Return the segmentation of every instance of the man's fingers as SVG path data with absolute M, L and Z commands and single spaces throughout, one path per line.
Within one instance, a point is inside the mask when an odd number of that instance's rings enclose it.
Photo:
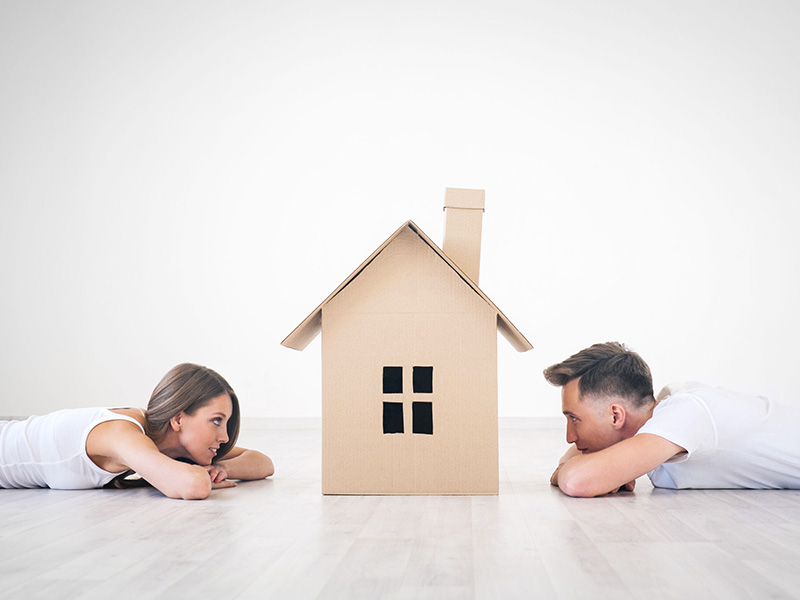
M 219 482 L 213 482 L 212 485 L 212 489 L 218 489 L 222 488 L 235 487 L 236 483 L 227 479 Z

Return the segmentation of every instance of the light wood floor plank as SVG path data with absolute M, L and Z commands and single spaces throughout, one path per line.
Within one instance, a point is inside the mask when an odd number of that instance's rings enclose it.
M 242 430 L 241 444 L 262 449 L 273 457 L 278 471 L 272 480 L 242 483 L 235 489 L 215 490 L 207 501 L 197 502 L 170 501 L 153 489 L 80 491 L 0 490 L 0 588 L 3 599 L 56 598 L 70 600 L 223 597 L 231 599 L 354 599 L 614 598 L 798 598 L 800 591 L 800 491 L 655 491 L 645 478 L 638 481 L 636 492 L 595 499 L 569 499 L 548 484 L 549 476 L 565 446 L 561 423 L 548 420 L 500 420 L 500 496 L 321 496 L 319 420 L 256 420 Z

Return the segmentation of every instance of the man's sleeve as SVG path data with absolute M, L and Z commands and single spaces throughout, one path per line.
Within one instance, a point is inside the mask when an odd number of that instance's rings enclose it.
M 686 459 L 693 454 L 713 449 L 717 443 L 717 434 L 714 422 L 706 405 L 699 397 L 689 393 L 678 393 L 663 400 L 657 404 L 652 417 L 640 428 L 636 435 L 646 433 L 657 435 L 684 448 L 688 453 L 677 460 Z

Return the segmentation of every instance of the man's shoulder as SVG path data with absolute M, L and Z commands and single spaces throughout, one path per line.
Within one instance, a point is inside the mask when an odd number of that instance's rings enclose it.
M 665 385 L 659 392 L 656 398 L 657 402 L 676 394 L 682 392 L 690 393 L 690 392 L 709 388 L 709 386 L 705 384 L 697 382 L 676 382 Z
M 697 387 L 685 386 L 664 397 L 660 398 L 651 416 L 638 431 L 638 435 L 647 433 L 660 436 L 683 448 L 690 454 L 701 448 L 713 447 L 716 443 L 716 430 L 715 419 L 704 398 L 703 389 L 710 389 L 705 386 Z

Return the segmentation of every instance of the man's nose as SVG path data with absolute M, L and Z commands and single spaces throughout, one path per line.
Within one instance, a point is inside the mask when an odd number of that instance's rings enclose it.
M 572 444 L 576 442 L 578 438 L 577 437 L 573 424 L 568 421 L 566 428 L 566 440 L 568 444 Z

